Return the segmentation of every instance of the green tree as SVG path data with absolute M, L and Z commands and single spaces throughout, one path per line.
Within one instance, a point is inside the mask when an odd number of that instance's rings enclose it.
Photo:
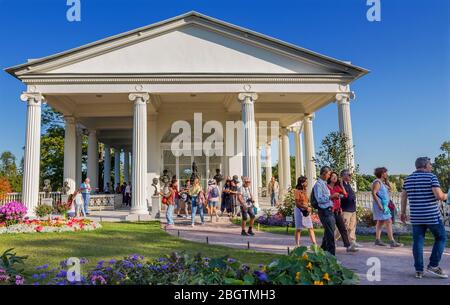
M 444 192 L 448 191 L 450 187 L 450 141 L 445 141 L 440 148 L 442 153 L 435 157 L 433 165 L 433 173 L 438 177 L 441 187 Z
M 348 145 L 348 139 L 343 133 L 337 132 L 331 132 L 322 140 L 320 149 L 315 158 L 316 167 L 317 173 L 322 166 L 330 166 L 333 170 L 339 174 L 344 169 L 346 169 L 347 160 L 353 157 Z M 360 177 L 359 173 L 359 167 L 357 164 L 353 171 L 353 178 L 358 185 L 358 182 L 362 184 L 362 189 L 366 188 L 366 183 L 363 178 Z
M 4 151 L 0 156 L 0 177 L 6 178 L 11 186 L 13 192 L 21 192 L 21 186 L 22 178 L 16 164 L 16 158 L 12 152 L 8 151 Z

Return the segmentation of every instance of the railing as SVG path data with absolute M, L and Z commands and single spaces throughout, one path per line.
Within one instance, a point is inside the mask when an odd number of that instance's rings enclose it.
M 110 194 L 96 194 L 90 196 L 89 205 L 91 207 L 95 210 L 98 209 L 102 210 L 103 209 L 114 209 L 116 206 L 121 204 L 122 199 L 122 195 Z M 4 198 L 0 199 L 0 205 L 13 201 L 22 202 L 22 193 L 8 193 Z M 63 196 L 61 192 L 52 192 L 48 194 L 53 200 L 53 204 L 62 201 Z M 39 199 L 38 204 L 41 204 L 42 199 L 46 197 L 44 192 L 39 192 Z
M 0 199 L 0 205 L 13 201 L 16 201 L 21 202 L 22 200 L 22 193 L 16 193 L 18 192 L 14 193 L 8 193 L 4 198 Z M 53 202 L 56 202 L 61 201 L 61 192 L 50 192 L 49 195 L 51 196 L 49 197 L 53 199 Z M 44 192 L 39 192 L 38 203 L 41 204 L 41 200 L 46 197 L 46 193 Z

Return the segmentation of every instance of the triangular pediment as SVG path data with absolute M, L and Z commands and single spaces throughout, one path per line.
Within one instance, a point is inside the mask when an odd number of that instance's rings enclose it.
M 197 13 L 193 12 L 175 18 L 109 38 L 72 50 L 7 69 L 11 73 L 18 77 L 29 74 L 44 74 L 48 75 L 59 74 L 180 74 L 291 74 L 320 75 L 343 74 L 356 78 L 368 72 L 364 69 L 306 50 L 276 40 L 211 18 Z

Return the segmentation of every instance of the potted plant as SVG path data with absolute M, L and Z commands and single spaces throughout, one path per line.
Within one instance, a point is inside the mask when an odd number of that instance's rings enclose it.
M 70 210 L 71 204 L 67 202 L 62 202 L 60 201 L 56 203 L 55 209 L 57 213 L 61 215 L 65 218 L 67 218 L 67 212 Z
M 42 219 L 45 217 L 48 217 L 49 221 L 51 219 L 51 215 L 53 212 L 53 207 L 50 206 L 45 204 L 40 204 L 42 205 L 37 206 L 35 210 L 36 215 Z

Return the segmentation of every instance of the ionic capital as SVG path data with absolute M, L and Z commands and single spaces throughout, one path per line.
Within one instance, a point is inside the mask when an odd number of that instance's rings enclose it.
M 355 93 L 352 91 L 353 92 L 341 93 L 336 94 L 336 101 L 339 103 L 349 103 L 351 99 L 352 100 L 355 99 Z
M 238 100 L 242 102 L 254 102 L 256 101 L 258 97 L 257 93 L 245 92 L 243 92 L 238 94 Z
M 306 114 L 305 112 L 305 114 L 304 119 L 311 121 L 313 121 L 315 118 L 315 113 Z
M 34 92 L 23 92 L 20 97 L 21 100 L 28 103 L 29 105 L 33 105 L 40 106 L 43 101 L 45 100 L 44 96 L 40 93 Z
M 71 116 L 64 116 L 64 121 L 65 119 L 66 124 L 76 124 L 76 120 L 75 117 Z
M 150 96 L 148 93 L 144 92 L 134 92 L 129 94 L 129 100 L 135 103 L 135 104 L 139 104 L 148 103 L 150 98 Z

